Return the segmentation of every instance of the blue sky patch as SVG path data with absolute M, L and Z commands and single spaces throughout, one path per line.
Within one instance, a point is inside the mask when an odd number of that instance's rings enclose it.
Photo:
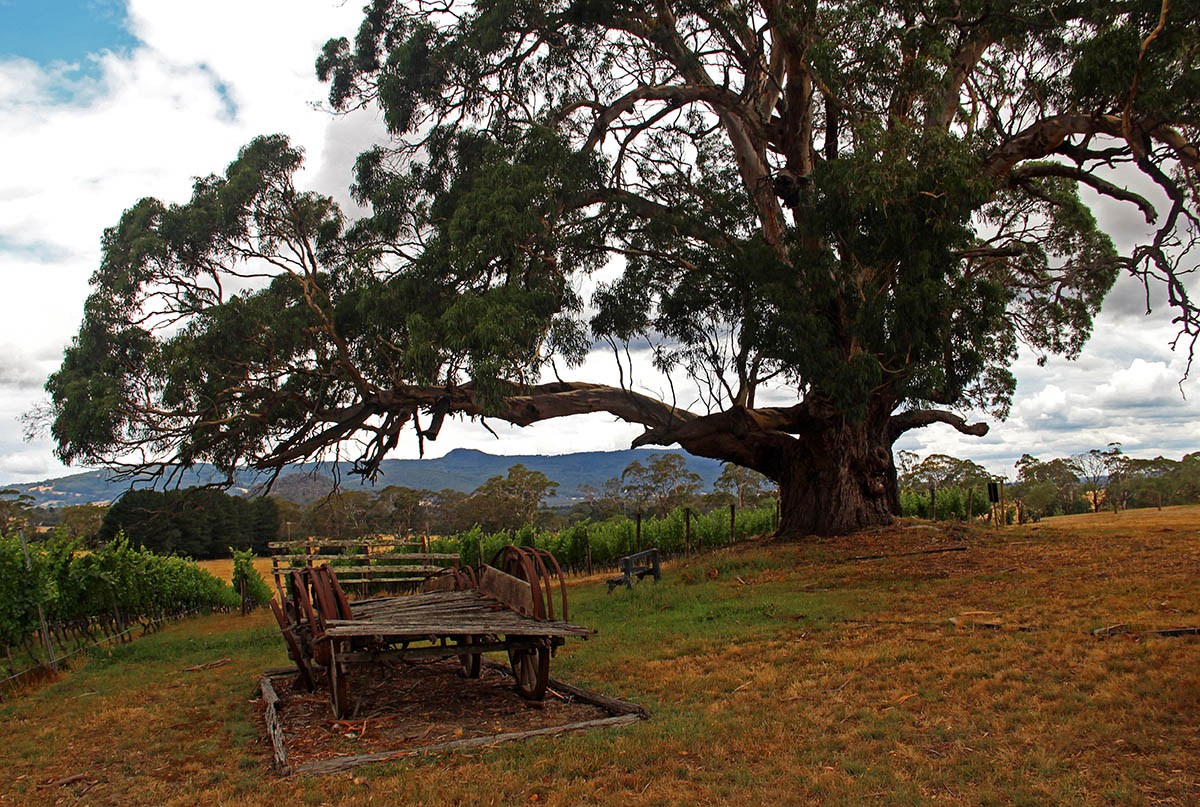
M 27 260 L 42 264 L 48 264 L 62 261 L 71 257 L 74 253 L 66 246 L 39 241 L 31 241 L 17 240 L 0 233 L 0 256 L 7 254 L 19 256 Z
M 136 47 L 137 41 L 127 29 L 126 6 L 124 0 L 0 0 L 0 58 L 23 57 L 44 65 L 59 62 L 78 64 L 81 72 L 89 73 L 95 68 L 87 55 L 107 50 L 122 51 Z

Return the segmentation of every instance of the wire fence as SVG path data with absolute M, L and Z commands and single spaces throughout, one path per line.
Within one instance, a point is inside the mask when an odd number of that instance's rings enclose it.
M 47 654 L 47 661 L 34 657 L 35 663 L 15 672 L 10 669 L 8 677 L 0 678 L 0 685 L 7 685 L 10 691 L 18 685 L 19 680 L 34 673 L 57 670 L 58 666 L 89 650 L 111 645 L 118 641 L 123 641 L 131 634 L 141 628 L 143 636 L 156 626 L 197 614 L 205 609 L 197 607 L 151 620 L 139 620 L 133 625 L 111 633 L 101 629 L 102 638 L 92 641 L 83 641 L 67 652 L 60 653 L 56 650 L 54 640 L 46 641 L 47 636 L 43 634 L 43 647 Z M 53 627 L 56 634 L 63 635 L 62 626 L 50 622 L 47 627 Z

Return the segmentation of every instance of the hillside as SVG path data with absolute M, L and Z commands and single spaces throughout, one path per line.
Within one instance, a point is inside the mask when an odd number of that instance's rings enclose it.
M 639 450 L 576 453 L 556 455 L 494 455 L 471 449 L 455 449 L 441 458 L 417 460 L 386 460 L 374 485 L 349 474 L 350 464 L 342 462 L 337 469 L 343 489 L 381 489 L 389 485 L 432 490 L 453 489 L 463 491 L 473 491 L 490 477 L 504 474 L 510 466 L 519 463 L 541 472 L 559 484 L 558 495 L 548 500 L 550 506 L 567 504 L 577 498 L 580 485 L 600 485 L 607 479 L 618 476 L 630 462 L 658 452 Z M 0 486 L 33 496 L 35 506 L 52 507 L 90 503 L 110 503 L 130 487 L 128 481 L 112 480 L 110 472 L 99 470 L 38 482 Z M 333 465 L 304 464 L 294 466 L 278 482 L 272 493 L 303 505 L 328 492 L 332 484 Z M 720 474 L 721 463 L 673 451 L 684 456 L 690 469 L 701 476 L 707 489 Z M 183 475 L 181 487 L 218 481 L 220 476 L 211 466 L 200 465 Z M 260 478 L 248 470 L 239 474 L 230 493 L 249 496 L 258 489 Z
M 1197 637 L 1151 632 L 1197 626 L 1200 615 L 1198 507 L 1067 516 L 998 532 L 978 526 L 909 522 L 856 535 L 786 544 L 753 542 L 665 564 L 663 580 L 608 594 L 600 576 L 570 582 L 571 621 L 599 629 L 588 642 L 569 642 L 551 662 L 552 676 L 649 707 L 652 717 L 630 726 L 392 761 L 332 776 L 282 778 L 271 772 L 255 682 L 265 668 L 289 663 L 271 614 L 201 616 L 82 660 L 68 673 L 0 705 L 0 728 L 8 739 L 0 804 L 238 805 L 327 804 L 367 807 L 399 804 L 672 805 L 821 804 L 830 807 L 940 805 L 1195 805 L 1200 788 L 1194 761 L 1200 751 Z M 429 721 L 426 701 L 386 712 L 367 700 L 355 721 L 336 723 L 327 709 L 317 711 L 304 733 L 286 738 L 297 762 L 319 741 L 356 753 L 375 744 L 405 749 L 455 738 L 455 723 Z M 445 704 L 464 690 L 464 678 L 442 673 L 430 695 Z M 472 730 L 491 731 L 511 713 L 497 709 Z M 359 679 L 352 692 L 369 700 L 373 691 Z M 419 717 L 427 723 L 419 732 L 399 728 Z M 532 711 L 509 696 L 517 715 Z

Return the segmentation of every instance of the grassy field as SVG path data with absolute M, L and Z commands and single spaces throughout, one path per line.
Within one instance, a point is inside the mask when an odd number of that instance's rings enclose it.
M 632 727 L 379 765 L 325 778 L 280 780 L 271 773 L 255 721 L 254 684 L 258 671 L 287 661 L 268 614 L 207 617 L 181 623 L 95 658 L 59 680 L 0 705 L 6 775 L 0 782 L 0 804 L 239 805 L 495 804 L 1200 805 L 1200 638 L 1153 636 L 1147 629 L 1200 625 L 1200 507 L 1061 518 L 1000 532 L 911 522 L 856 536 L 783 545 L 750 543 L 668 567 L 662 582 L 606 596 L 599 578 L 574 584 L 572 619 L 600 629 L 594 640 L 569 644 L 553 665 L 552 675 L 643 703 L 655 716 Z M 231 663 L 196 673 L 181 669 L 223 658 Z M 78 774 L 86 777 L 49 788 L 38 785 Z M 1091 631 L 1116 625 L 1106 636 Z

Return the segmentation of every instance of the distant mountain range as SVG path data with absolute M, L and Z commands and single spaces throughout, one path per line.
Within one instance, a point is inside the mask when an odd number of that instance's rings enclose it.
M 418 460 L 384 460 L 374 485 L 349 474 L 350 463 L 338 463 L 341 487 L 346 490 L 379 490 L 389 485 L 432 490 L 452 489 L 471 492 L 493 476 L 504 475 L 509 467 L 519 463 L 532 470 L 540 471 L 559 485 L 557 496 L 548 500 L 550 506 L 567 504 L 579 498 L 579 485 L 599 486 L 607 479 L 618 476 L 633 460 L 642 460 L 656 452 L 642 449 L 550 455 L 494 455 L 471 449 L 454 449 L 442 458 Z M 54 507 L 90 503 L 109 504 L 130 488 L 129 481 L 114 481 L 110 472 L 100 470 L 32 483 L 0 485 L 32 496 L 37 507 Z M 300 503 L 306 503 L 330 490 L 333 465 L 295 465 L 276 484 L 272 494 Z M 707 489 L 721 473 L 721 463 L 675 451 L 685 459 L 690 470 L 700 475 Z M 209 465 L 199 465 L 184 473 L 180 487 L 217 482 L 222 476 Z M 237 474 L 231 493 L 246 496 L 254 492 L 263 478 L 248 470 Z

